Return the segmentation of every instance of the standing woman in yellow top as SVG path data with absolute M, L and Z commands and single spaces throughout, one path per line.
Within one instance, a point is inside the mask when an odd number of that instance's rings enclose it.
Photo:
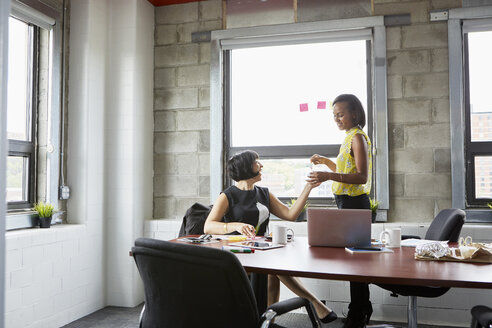
M 366 133 L 362 130 L 366 122 L 365 115 L 362 104 L 356 96 L 349 94 L 341 94 L 333 102 L 333 113 L 335 122 L 340 130 L 345 130 L 346 134 L 335 163 L 326 157 L 316 154 L 311 157 L 311 162 L 315 164 L 325 164 L 334 172 L 313 172 L 308 176 L 312 184 L 329 180 L 333 181 L 332 188 L 338 208 L 343 209 L 370 209 L 369 195 L 371 187 L 372 165 L 371 143 Z M 369 288 L 367 283 L 350 282 L 351 301 L 344 328 L 355 328 L 364 327 L 369 321 L 372 311 L 372 307 L 369 297 Z

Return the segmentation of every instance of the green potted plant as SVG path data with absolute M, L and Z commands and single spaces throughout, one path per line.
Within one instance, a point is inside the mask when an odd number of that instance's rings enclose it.
M 296 222 L 299 222 L 306 221 L 306 210 L 308 207 L 309 206 L 309 202 L 306 202 L 306 203 L 303 208 L 301 212 L 298 217 L 297 216 Z M 289 203 L 288 201 L 289 207 L 291 207 L 295 204 L 296 200 L 297 199 L 290 199 Z
M 38 214 L 39 220 L 39 224 L 40 228 L 50 228 L 53 213 L 55 213 L 56 212 L 53 205 L 52 205 L 48 203 L 40 202 L 39 202 L 34 205 L 34 209 Z
M 375 199 L 370 198 L 370 208 L 372 212 L 372 222 L 374 223 L 376 220 L 377 211 L 379 206 L 379 201 L 378 201 Z

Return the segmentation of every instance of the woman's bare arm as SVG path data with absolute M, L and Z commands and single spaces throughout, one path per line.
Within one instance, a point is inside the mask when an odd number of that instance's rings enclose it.
M 308 182 L 294 204 L 290 208 L 280 201 L 277 197 L 270 193 L 270 209 L 273 214 L 282 219 L 291 221 L 295 221 L 302 211 L 307 201 L 310 192 L 313 188 L 317 187 L 321 183 L 312 183 Z
M 323 182 L 329 180 L 340 182 L 346 184 L 366 184 L 368 177 L 368 149 L 367 142 L 364 137 L 360 134 L 355 134 L 352 140 L 352 147 L 351 153 L 354 158 L 357 172 L 355 173 L 346 174 L 330 172 L 311 172 L 308 177 L 310 182 Z

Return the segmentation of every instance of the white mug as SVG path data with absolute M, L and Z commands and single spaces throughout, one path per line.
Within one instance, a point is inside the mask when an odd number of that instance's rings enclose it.
M 288 240 L 287 233 L 288 230 L 292 231 L 292 229 L 287 229 L 287 227 L 283 225 L 274 225 L 273 227 L 272 236 L 272 240 L 273 244 L 278 245 L 286 245 Z
M 401 229 L 399 228 L 393 228 L 391 229 L 385 229 L 385 230 L 381 232 L 380 237 L 381 242 L 385 244 L 387 248 L 396 248 L 400 247 L 401 243 Z

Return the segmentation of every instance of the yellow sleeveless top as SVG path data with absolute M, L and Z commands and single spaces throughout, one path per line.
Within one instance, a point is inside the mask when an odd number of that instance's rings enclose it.
M 332 186 L 332 190 L 335 195 L 341 195 L 356 196 L 370 193 L 372 178 L 372 153 L 371 151 L 372 147 L 369 139 L 365 132 L 358 127 L 354 127 L 346 132 L 346 137 L 341 145 L 339 153 L 336 160 L 336 173 L 348 174 L 349 173 L 356 173 L 357 171 L 354 157 L 350 154 L 351 152 L 352 138 L 357 134 L 361 134 L 366 139 L 368 152 L 368 178 L 366 184 L 347 184 L 333 181 Z

